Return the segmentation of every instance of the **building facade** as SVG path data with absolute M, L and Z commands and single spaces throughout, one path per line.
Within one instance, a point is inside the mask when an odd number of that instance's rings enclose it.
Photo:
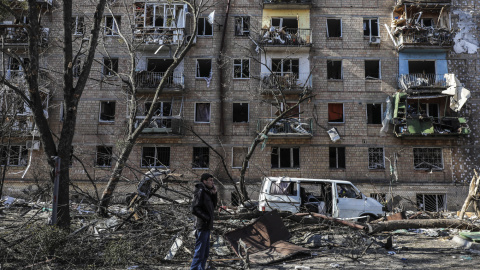
M 90 80 L 80 103 L 73 153 L 85 162 L 72 161 L 71 177 L 80 182 L 86 179 L 86 171 L 101 183 L 109 177 L 119 147 L 118 140 L 124 136 L 129 107 L 124 96 L 125 86 L 116 74 L 127 71 L 132 64 L 119 33 L 129 33 L 138 44 L 135 67 L 141 100 L 140 111 L 148 111 L 156 87 L 173 60 L 171 56 L 177 45 L 194 38 L 195 44 L 170 77 L 161 95 L 161 103 L 150 124 L 143 131 L 129 160 L 130 170 L 125 170 L 125 178 L 132 179 L 151 168 L 168 168 L 184 174 L 188 180 L 208 171 L 225 183 L 224 198 L 229 201 L 230 188 L 221 161 L 223 157 L 233 178 L 238 181 L 243 157 L 261 128 L 306 93 L 314 95 L 272 128 L 249 162 L 246 178 L 254 199 L 262 176 L 283 176 L 350 180 L 367 194 L 383 200 L 398 196 L 410 199 L 411 204 L 429 211 L 460 209 L 478 160 L 476 137 L 478 133 L 478 59 L 476 48 L 478 1 L 439 0 L 435 1 L 380 0 L 229 0 L 213 2 L 202 11 L 195 38 L 191 13 L 185 3 L 173 1 L 125 1 L 132 11 L 127 13 L 123 1 L 116 0 L 105 14 L 103 35 Z M 40 145 L 35 138 L 34 125 L 26 123 L 27 132 L 9 153 L 7 180 L 15 182 L 33 161 L 43 159 Z M 49 43 L 41 62 L 56 71 L 61 64 L 61 57 L 54 36 L 61 34 L 61 13 L 56 10 L 55 1 L 45 1 L 45 42 Z M 60 132 L 63 110 L 60 83 L 45 82 L 45 109 L 54 132 Z M 4 42 L 20 53 L 25 52 L 21 29 L 13 26 L 22 22 L 4 20 L 2 27 Z M 79 2 L 73 28 L 76 36 L 82 37 L 93 14 L 94 6 Z M 21 68 L 8 58 L 4 63 L 10 80 L 22 77 Z M 29 168 L 23 179 L 34 179 L 34 168 Z M 194 133 L 218 151 L 221 157 L 212 151 Z M 28 119 L 28 107 L 22 113 Z

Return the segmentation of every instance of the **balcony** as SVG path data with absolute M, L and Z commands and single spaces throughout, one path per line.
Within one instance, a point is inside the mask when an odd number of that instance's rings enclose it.
M 136 83 L 140 91 L 154 91 L 158 86 L 160 82 L 164 76 L 165 72 L 141 71 L 137 73 Z M 180 92 L 184 90 L 184 74 L 181 72 L 175 72 L 168 77 L 164 88 L 164 92 Z
M 267 135 L 277 137 L 293 137 L 297 138 L 302 137 L 311 138 L 313 135 L 313 119 L 309 118 L 303 118 L 299 120 L 298 118 L 289 118 L 285 119 L 282 119 L 275 124 L 269 131 Z M 275 119 L 273 118 L 262 118 L 257 120 L 257 132 L 261 132 L 265 126 L 269 123 Z
M 184 40 L 184 29 L 166 29 L 162 27 L 137 27 L 134 32 L 135 39 L 136 41 L 145 45 L 151 45 L 152 49 L 157 49 L 161 45 L 180 45 Z
M 418 5 L 427 4 L 451 4 L 451 0 L 418 0 L 420 1 L 414 0 L 397 0 L 396 3 L 397 5 L 412 4 Z
M 397 45 L 397 49 L 400 51 L 407 49 L 443 49 L 447 50 L 452 48 L 453 44 L 453 39 L 455 34 L 453 31 L 446 29 L 437 29 L 429 27 L 414 27 L 406 26 L 401 28 L 397 27 L 394 32 L 394 36 L 396 37 Z
M 182 118 L 178 116 L 156 116 L 151 119 L 149 124 L 143 129 L 142 134 L 146 135 L 147 134 L 151 134 L 174 135 L 183 136 L 185 131 Z M 142 120 L 145 119 L 145 115 L 136 117 L 136 122 L 135 127 L 137 127 Z
M 27 33 L 25 29 L 22 25 L 7 24 L 6 25 L 4 21 L 3 24 L 0 24 L 0 34 L 3 38 L 3 45 L 8 46 L 28 46 L 28 37 Z M 48 45 L 49 33 L 49 28 L 43 28 L 40 34 L 41 39 L 40 40 L 40 46 L 44 47 L 44 46 Z
M 262 29 L 261 34 L 261 38 L 259 43 L 265 46 L 281 46 L 279 47 L 290 46 L 298 47 L 305 46 L 311 46 L 311 29 L 288 28 L 284 28 L 276 29 L 275 27 L 271 27 L 268 29 Z
M 398 87 L 403 90 L 407 91 L 407 93 L 412 94 L 433 93 L 437 93 L 442 91 L 448 88 L 447 81 L 444 74 L 402 74 L 398 76 Z
M 311 0 L 261 0 L 263 3 L 263 8 L 266 9 L 310 9 L 312 5 L 313 1 Z
M 283 94 L 301 94 L 305 89 L 310 92 L 312 88 L 312 79 L 309 73 L 305 73 L 283 72 L 274 72 L 272 73 L 261 73 L 261 83 L 260 92 L 266 94 L 271 93 L 272 90 L 277 90 L 282 91 Z

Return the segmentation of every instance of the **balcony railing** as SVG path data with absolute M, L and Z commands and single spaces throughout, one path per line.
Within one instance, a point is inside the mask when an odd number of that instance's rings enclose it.
M 3 43 L 7 45 L 12 44 L 20 44 L 25 45 L 28 41 L 28 36 L 26 31 L 24 27 L 20 25 L 4 24 L 0 24 L 0 34 L 3 38 Z M 40 40 L 40 46 L 44 46 L 48 44 L 49 32 L 49 28 L 42 28 L 40 35 L 41 39 Z
M 137 27 L 134 31 L 134 35 L 136 40 L 142 43 L 147 44 L 170 45 L 174 44 L 178 44 L 183 41 L 184 37 L 184 28 L 175 28 L 153 27 Z
M 446 80 L 443 74 L 403 74 L 398 76 L 398 88 L 406 90 L 416 88 L 447 88 Z
M 286 119 L 282 119 L 275 124 L 268 132 L 268 136 L 306 136 L 310 137 L 313 136 L 313 119 L 309 118 L 304 118 L 300 119 L 294 118 L 288 118 Z M 265 126 L 269 123 L 275 119 L 273 118 L 260 118 L 257 122 L 257 132 L 261 132 Z
M 311 45 L 311 29 L 288 28 L 284 28 L 278 29 L 274 27 L 270 27 L 269 29 L 262 29 L 261 34 L 260 43 L 267 46 L 307 46 Z
M 261 90 L 264 91 L 269 90 L 276 89 L 288 92 L 294 91 L 296 92 L 300 92 L 304 90 L 304 87 L 310 91 L 312 87 L 312 80 L 310 74 L 304 73 L 282 72 L 275 72 L 273 73 L 261 73 Z
M 457 117 L 435 117 L 421 116 L 423 117 L 407 118 L 403 119 L 402 121 L 398 121 L 395 125 L 394 131 L 397 137 L 411 136 L 415 137 L 434 136 L 455 136 L 468 135 L 471 131 L 467 123 L 465 118 Z
M 398 35 L 398 46 L 416 46 L 439 47 L 449 47 L 453 45 L 454 32 L 446 29 L 435 29 L 426 27 L 422 28 L 412 27 L 408 27 L 400 30 L 394 32 L 394 33 Z
M 157 116 L 152 118 L 147 126 L 143 129 L 142 133 L 165 134 L 183 135 L 184 133 L 183 121 L 182 121 L 181 117 L 177 116 Z M 145 115 L 136 117 L 136 121 L 135 128 L 145 119 Z
M 165 72 L 140 71 L 137 75 L 137 86 L 140 88 L 145 88 L 154 89 L 157 87 L 164 76 Z M 166 83 L 165 88 L 179 88 L 184 89 L 184 74 L 180 72 L 175 72 L 168 77 Z

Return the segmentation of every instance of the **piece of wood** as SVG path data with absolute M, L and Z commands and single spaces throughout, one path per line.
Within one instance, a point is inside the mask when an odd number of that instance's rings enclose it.
M 478 214 L 480 212 L 478 204 L 476 203 L 477 195 L 479 192 L 480 178 L 477 173 L 475 169 L 474 170 L 475 174 L 472 179 L 469 188 L 469 192 L 460 212 L 459 219 L 463 220 L 465 212 L 472 202 L 475 201 L 475 212 Z
M 417 219 L 413 220 L 398 220 L 392 221 L 382 222 L 375 224 L 368 224 L 365 230 L 370 234 L 385 231 L 392 231 L 400 229 L 407 229 L 430 228 L 446 228 L 463 229 L 467 229 L 473 231 L 480 231 L 480 226 L 465 221 L 454 219 Z

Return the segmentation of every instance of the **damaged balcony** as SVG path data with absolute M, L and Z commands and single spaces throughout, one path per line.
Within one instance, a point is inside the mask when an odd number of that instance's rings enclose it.
M 154 92 L 158 86 L 161 80 L 164 78 L 165 72 L 160 72 L 148 71 L 144 70 L 137 73 L 136 78 L 138 90 L 141 92 Z M 166 83 L 164 89 L 163 87 L 163 92 L 166 93 L 183 92 L 185 84 L 185 80 L 183 72 L 175 72 L 166 78 Z
M 159 49 L 159 45 L 178 45 L 182 43 L 187 36 L 185 36 L 185 27 L 186 13 L 188 13 L 187 5 L 181 2 L 171 1 L 163 3 L 157 3 L 140 1 L 135 3 L 133 7 L 135 24 L 134 36 L 136 41 L 144 45 L 146 49 Z
M 266 9 L 310 9 L 312 5 L 313 0 L 261 0 L 263 3 L 263 8 Z
M 410 49 L 435 49 L 448 50 L 452 48 L 455 31 L 451 29 L 450 6 L 451 1 L 444 1 L 440 0 L 434 1 L 397 1 L 397 5 L 394 7 L 392 24 L 388 30 L 396 46 L 398 51 Z
M 312 87 L 312 79 L 310 74 L 297 73 L 293 72 L 269 72 L 267 73 L 261 73 L 261 85 L 260 89 L 261 93 L 265 94 L 269 94 L 273 92 L 280 91 L 284 94 L 301 94 L 306 90 L 307 92 L 311 91 Z
M 28 46 L 28 38 L 27 33 L 24 26 L 20 24 L 12 24 L 12 21 L 3 21 L 0 25 L 0 35 L 2 38 L 2 44 L 7 47 L 24 46 Z M 44 47 L 48 45 L 49 32 L 49 28 L 42 28 L 42 31 L 40 35 L 41 39 L 40 40 L 40 46 Z
M 460 136 L 466 135 L 470 133 L 470 129 L 465 118 L 458 116 L 458 111 L 462 107 L 451 100 L 460 94 L 458 92 L 453 95 L 446 93 L 447 89 L 444 93 L 424 95 L 410 95 L 404 92 L 398 92 L 393 97 L 394 101 L 393 116 L 394 132 L 397 137 L 413 137 L 417 138 L 424 137 L 437 137 Z M 465 96 L 465 92 L 459 95 Z
M 143 129 L 142 134 L 144 135 L 148 134 L 163 135 L 171 135 L 184 136 L 184 131 L 183 119 L 179 116 L 153 116 L 148 125 Z M 137 116 L 135 127 L 137 127 L 145 118 L 145 116 Z
M 402 74 L 398 76 L 398 87 L 403 90 L 410 94 L 418 94 L 435 93 L 439 93 L 447 89 L 447 84 L 446 79 L 444 74 Z
M 269 136 L 280 137 L 311 138 L 313 135 L 313 119 L 309 118 L 304 118 L 300 119 L 296 118 L 286 118 L 279 121 L 270 129 L 267 135 Z M 264 127 L 269 123 L 275 119 L 273 118 L 260 118 L 257 122 L 257 133 L 261 132 Z
M 298 46 L 296 47 L 305 46 L 311 46 L 311 29 L 287 28 L 282 27 L 280 28 L 272 26 L 268 29 L 261 29 L 261 37 L 260 44 L 267 46 L 275 46 L 279 47 L 288 46 Z

